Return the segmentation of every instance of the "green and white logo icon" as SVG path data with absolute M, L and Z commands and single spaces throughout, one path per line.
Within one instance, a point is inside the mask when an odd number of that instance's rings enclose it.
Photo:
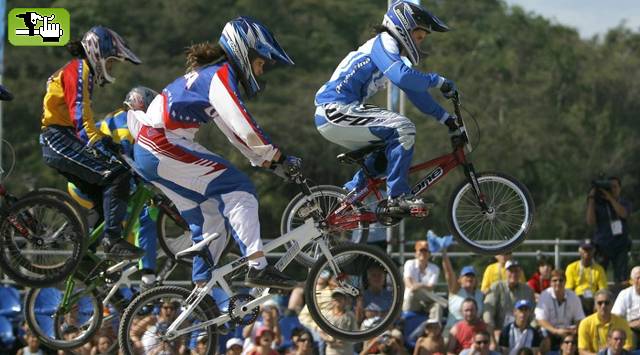
M 63 8 L 15 8 L 8 12 L 7 22 L 8 38 L 10 43 L 15 46 L 63 46 L 67 44 L 70 38 L 70 16 L 67 10 Z

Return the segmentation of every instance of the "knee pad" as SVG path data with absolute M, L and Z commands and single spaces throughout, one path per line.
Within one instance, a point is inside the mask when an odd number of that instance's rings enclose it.
M 401 126 L 396 129 L 398 136 L 398 141 L 406 151 L 412 148 L 415 142 L 415 137 L 416 131 L 415 126 L 412 122 L 407 119 Z

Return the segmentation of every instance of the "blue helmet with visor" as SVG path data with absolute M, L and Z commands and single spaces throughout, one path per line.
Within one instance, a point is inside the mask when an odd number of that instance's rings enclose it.
M 255 96 L 261 89 L 252 70 L 251 61 L 256 56 L 260 56 L 270 64 L 277 62 L 292 66 L 294 63 L 277 41 L 274 36 L 268 28 L 256 20 L 249 17 L 241 16 L 227 23 L 222 32 L 219 42 L 235 69 L 239 71 L 238 75 L 247 95 L 251 97 Z
M 407 1 L 400 0 L 394 2 L 390 7 L 384 16 L 382 24 L 389 32 L 401 45 L 405 50 L 408 58 L 414 66 L 419 63 L 420 53 L 418 48 L 411 35 L 414 30 L 419 29 L 423 30 L 430 34 L 432 31 L 441 32 L 449 32 L 449 28 L 444 22 L 421 6 Z

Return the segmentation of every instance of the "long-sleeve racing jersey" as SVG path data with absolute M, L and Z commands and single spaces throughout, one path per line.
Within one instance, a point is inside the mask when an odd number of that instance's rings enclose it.
M 90 144 L 103 138 L 103 134 L 96 128 L 93 111 L 91 107 L 91 101 L 93 89 L 93 76 L 88 62 L 83 59 L 73 59 L 55 73 L 48 79 L 46 92 L 43 103 L 42 128 L 53 125 L 72 127 L 79 139 Z
M 344 104 L 363 103 L 381 89 L 386 88 L 387 79 L 404 91 L 411 102 L 422 112 L 431 115 L 442 123 L 449 117 L 448 113 L 433 99 L 427 90 L 433 87 L 440 87 L 444 81 L 444 78 L 435 73 L 425 73 L 412 69 L 404 63 L 400 54 L 400 48 L 396 40 L 386 32 L 382 32 L 369 40 L 355 51 L 349 53 L 338 66 L 329 81 L 319 89 L 314 99 L 317 106 L 329 103 L 340 103 Z
M 191 140 L 201 125 L 213 120 L 228 139 L 254 166 L 260 166 L 265 162 L 273 160 L 278 150 L 247 110 L 245 105 L 240 97 L 236 75 L 228 62 L 224 61 L 220 63 L 203 67 L 190 72 L 171 83 L 153 100 L 148 109 L 146 116 L 150 121 L 146 124 L 158 128 L 164 128 L 168 134 Z

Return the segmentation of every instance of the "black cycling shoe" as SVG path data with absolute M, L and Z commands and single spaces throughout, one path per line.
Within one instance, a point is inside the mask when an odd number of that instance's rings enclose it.
M 297 282 L 271 265 L 267 265 L 267 267 L 261 270 L 250 267 L 244 282 L 253 287 L 264 287 L 284 289 L 292 289 L 297 286 Z
M 429 204 L 425 203 L 421 198 L 417 198 L 405 195 L 402 195 L 395 198 L 390 198 L 386 207 L 390 213 L 395 214 L 404 214 L 409 215 L 415 217 L 426 217 L 429 212 Z
M 117 261 L 129 260 L 133 260 L 138 259 L 145 254 L 144 250 L 133 245 L 129 243 L 123 239 L 118 239 L 114 241 L 105 238 L 102 243 L 106 258 Z

